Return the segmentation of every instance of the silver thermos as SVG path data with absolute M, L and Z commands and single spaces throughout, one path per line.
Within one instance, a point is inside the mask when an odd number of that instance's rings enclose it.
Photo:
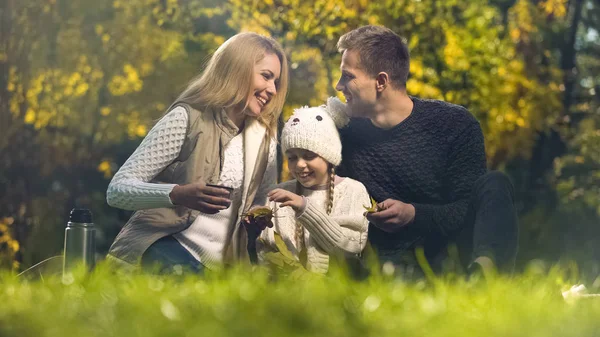
M 65 230 L 64 251 L 63 275 L 73 270 L 73 268 L 81 264 L 85 265 L 87 270 L 93 269 L 95 262 L 95 230 L 92 218 L 92 214 L 90 210 L 82 208 L 75 208 L 70 212 L 69 221 Z

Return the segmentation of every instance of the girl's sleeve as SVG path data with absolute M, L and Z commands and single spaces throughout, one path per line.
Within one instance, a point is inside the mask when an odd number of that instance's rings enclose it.
M 365 210 L 362 205 L 369 205 L 370 199 L 365 187 L 358 182 L 352 181 L 350 185 L 343 191 L 334 192 L 337 197 L 335 203 L 343 203 L 341 208 L 343 214 L 336 214 L 328 215 L 318 208 L 311 204 L 310 198 L 307 201 L 306 209 L 299 215 L 297 220 L 310 232 L 311 236 L 319 245 L 324 250 L 330 254 L 359 254 L 364 248 L 367 241 L 367 237 L 368 221 L 364 215 Z

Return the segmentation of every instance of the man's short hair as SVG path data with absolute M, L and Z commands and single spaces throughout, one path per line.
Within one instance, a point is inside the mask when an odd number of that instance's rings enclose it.
M 342 53 L 347 50 L 357 51 L 360 64 L 366 73 L 374 77 L 381 72 L 385 72 L 389 75 L 391 84 L 397 88 L 406 88 L 406 83 L 408 78 L 410 59 L 408 48 L 401 37 L 388 28 L 378 26 L 368 25 L 353 30 L 343 35 L 339 40 L 337 44 L 337 49 Z

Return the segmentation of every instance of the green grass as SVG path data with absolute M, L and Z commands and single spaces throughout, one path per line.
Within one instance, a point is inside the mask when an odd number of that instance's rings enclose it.
M 361 282 L 350 280 L 340 274 L 326 277 L 281 278 L 274 280 L 261 270 L 252 272 L 240 270 L 204 277 L 164 277 L 136 274 L 117 274 L 109 272 L 105 265 L 101 265 L 90 275 L 79 273 L 73 278 L 64 280 L 55 276 L 36 282 L 21 280 L 10 274 L 0 275 L 0 336 L 326 336 L 546 336 L 600 336 L 600 299 L 583 299 L 573 302 L 565 302 L 560 293 L 569 283 L 565 274 L 555 270 L 543 274 L 531 273 L 510 278 L 500 277 L 486 282 L 465 280 L 457 277 L 407 283 L 382 276 L 376 276 Z

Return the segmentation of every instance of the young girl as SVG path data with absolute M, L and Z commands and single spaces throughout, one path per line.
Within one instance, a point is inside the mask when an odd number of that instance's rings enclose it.
M 160 272 L 168 272 L 178 266 L 197 272 L 207 269 L 218 269 L 224 264 L 246 259 L 246 233 L 239 225 L 240 215 L 247 211 L 253 203 L 265 204 L 268 189 L 276 180 L 276 124 L 286 96 L 288 75 L 287 61 L 284 51 L 274 39 L 248 32 L 234 35 L 216 50 L 199 78 L 194 80 L 175 102 L 166 114 L 154 127 L 112 179 L 107 192 L 107 201 L 111 206 L 136 211 L 112 244 L 107 258 L 126 266 L 141 266 L 150 269 L 157 265 L 162 266 Z
M 281 138 L 281 146 L 288 160 L 289 171 L 295 179 L 278 185 L 269 193 L 270 207 L 277 210 L 273 219 L 274 226 L 263 231 L 257 242 L 259 256 L 270 250 L 276 250 L 274 240 L 274 231 L 279 234 L 289 249 L 310 272 L 327 273 L 330 255 L 358 255 L 366 245 L 368 222 L 364 216 L 364 205 L 370 205 L 370 199 L 365 187 L 358 181 L 348 178 L 342 178 L 335 175 L 335 167 L 341 163 L 341 144 L 336 126 L 327 111 L 343 104 L 336 99 L 330 99 L 327 106 L 297 109 L 284 126 Z

